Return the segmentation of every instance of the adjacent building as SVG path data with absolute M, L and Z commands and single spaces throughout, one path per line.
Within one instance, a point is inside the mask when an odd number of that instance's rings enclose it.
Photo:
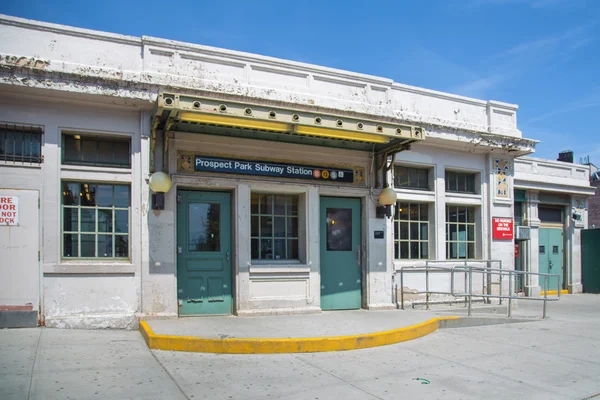
M 135 327 L 139 318 L 216 314 L 242 315 L 317 312 L 322 310 L 395 308 L 392 278 L 398 267 L 423 264 L 427 260 L 501 260 L 504 268 L 515 269 L 515 241 L 526 226 L 531 232 L 516 268 L 544 270 L 545 254 L 554 254 L 554 242 L 546 242 L 546 224 L 563 234 L 559 248 L 565 290 L 581 292 L 578 233 L 587 224 L 586 201 L 591 192 L 585 167 L 523 157 L 534 152 L 536 141 L 524 137 L 517 127 L 517 105 L 485 101 L 400 84 L 388 79 L 251 54 L 149 37 L 132 37 L 0 16 L 0 203 L 4 219 L 0 221 L 0 318 L 5 326 L 44 324 L 55 327 Z M 386 210 L 381 192 L 397 194 L 397 201 Z M 498 236 L 498 220 L 518 233 Z M 540 293 L 539 282 L 526 282 L 530 296 Z M 582 216 L 574 222 L 572 208 Z

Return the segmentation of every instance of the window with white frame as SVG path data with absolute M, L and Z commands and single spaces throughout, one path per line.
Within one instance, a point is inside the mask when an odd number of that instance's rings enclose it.
M 475 220 L 476 208 L 471 206 L 462 206 L 448 205 L 446 208 L 446 231 L 447 259 L 475 259 L 476 243 L 476 236 L 475 232 L 476 222 Z
M 403 166 L 395 166 L 394 171 L 394 186 L 397 188 L 404 188 L 422 190 L 430 190 L 429 176 L 430 172 L 430 168 L 423 168 Z
M 121 137 L 84 135 L 73 133 L 63 133 L 62 140 L 62 163 L 72 165 L 96 166 L 122 168 L 131 168 L 131 160 L 130 139 Z
M 395 259 L 429 259 L 429 205 L 425 203 L 408 203 L 398 202 L 396 205 L 394 228 L 395 234 L 394 239 Z
M 256 260 L 297 260 L 299 256 L 299 218 L 298 214 L 299 196 L 295 195 L 251 193 L 251 259 Z
M 62 256 L 67 259 L 74 258 L 129 259 L 130 211 L 130 185 L 83 182 L 69 182 L 63 181 L 62 206 L 62 229 L 63 251 Z

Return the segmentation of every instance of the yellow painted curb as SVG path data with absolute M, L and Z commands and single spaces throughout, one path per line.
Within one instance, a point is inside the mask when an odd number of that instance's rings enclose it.
M 558 293 L 558 291 L 556 290 L 550 290 L 546 292 L 548 296 L 553 295 L 557 295 Z M 568 290 L 560 290 L 560 294 L 563 295 L 569 294 Z M 540 296 L 544 296 L 545 291 L 541 291 L 540 294 Z
M 390 330 L 358 335 L 305 338 L 207 338 L 200 337 L 165 335 L 155 334 L 146 321 L 140 321 L 140 330 L 149 348 L 164 350 L 194 352 L 236 354 L 261 354 L 284 353 L 323 352 L 360 349 L 387 345 L 410 340 L 424 336 L 438 330 L 441 321 L 459 319 L 458 315 L 445 317 L 434 318 L 422 323 L 406 327 Z

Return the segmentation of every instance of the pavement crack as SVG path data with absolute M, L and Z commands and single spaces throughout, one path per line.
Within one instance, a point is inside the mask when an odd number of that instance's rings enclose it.
M 30 380 L 27 399 L 29 400 L 31 397 L 31 390 L 33 385 L 33 381 L 34 373 L 36 365 L 38 358 L 38 354 L 40 346 L 41 338 L 44 331 L 44 328 L 39 328 L 40 330 L 40 334 L 37 341 L 36 348 L 34 356 L 34 360 L 32 364 L 30 376 Z
M 184 397 L 188 400 L 190 400 L 190 398 L 185 392 L 178 382 L 177 382 L 173 376 L 168 370 L 160 361 L 156 356 L 152 349 L 148 348 L 148 350 L 152 356 L 165 373 L 166 373 L 176 386 Z
M 296 359 L 307 364 L 312 367 L 317 369 L 343 382 L 355 388 L 356 389 L 373 397 L 380 400 L 384 400 L 384 399 L 348 381 L 335 374 L 320 367 L 298 356 L 294 356 Z

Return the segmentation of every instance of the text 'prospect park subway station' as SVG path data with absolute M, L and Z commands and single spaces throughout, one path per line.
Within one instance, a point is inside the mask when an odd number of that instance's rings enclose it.
M 537 141 L 524 138 L 517 126 L 517 105 L 469 98 L 399 84 L 389 79 L 234 51 L 143 36 L 133 37 L 0 16 L 0 196 L 4 218 L 0 228 L 0 309 L 6 324 L 64 327 L 136 327 L 139 319 L 157 316 L 302 313 L 331 310 L 395 308 L 394 275 L 403 266 L 423 266 L 427 262 L 497 260 L 503 268 L 558 273 L 560 289 L 581 293 L 580 233 L 587 223 L 586 199 L 594 193 L 588 182 L 588 166 L 531 158 Z M 521 280 L 513 290 L 538 297 L 543 286 L 537 278 Z M 421 281 L 405 280 L 406 290 L 423 290 Z

